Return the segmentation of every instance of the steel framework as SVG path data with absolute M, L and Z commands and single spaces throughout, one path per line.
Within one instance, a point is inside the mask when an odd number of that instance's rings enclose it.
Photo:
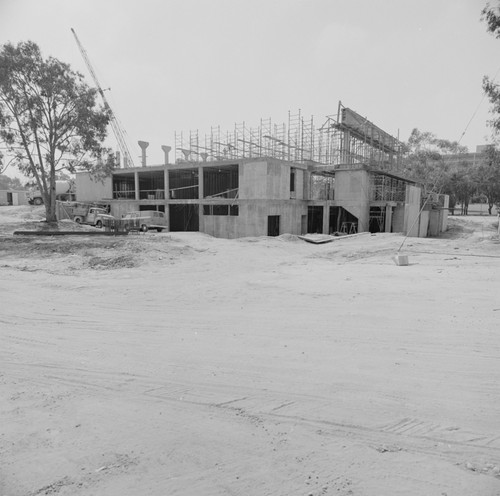
M 362 164 L 382 170 L 395 171 L 399 169 L 403 147 L 399 141 L 354 111 L 344 106 L 339 102 L 337 116 L 329 115 L 321 126 L 316 127 L 313 116 L 307 118 L 303 116 L 300 109 L 295 113 L 288 112 L 287 123 L 275 124 L 270 119 L 261 119 L 258 127 L 249 127 L 245 122 L 235 125 L 233 131 L 222 132 L 220 126 L 212 127 L 209 134 L 200 137 L 198 130 L 187 133 L 175 133 L 175 155 L 177 163 L 188 162 L 201 162 L 251 158 L 268 157 L 300 163 L 327 167 L 335 169 L 357 167 Z

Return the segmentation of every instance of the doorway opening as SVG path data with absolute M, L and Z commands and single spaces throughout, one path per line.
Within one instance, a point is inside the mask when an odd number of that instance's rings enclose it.
M 369 232 L 374 233 L 385 232 L 385 207 L 370 207 L 369 218 Z
M 323 216 L 324 206 L 308 206 L 307 228 L 307 232 L 310 233 L 319 234 L 323 233 Z
M 169 204 L 170 226 L 170 231 L 199 231 L 199 206 L 196 204 Z
M 280 220 L 280 216 L 278 215 L 271 215 L 273 216 L 268 216 L 268 236 L 279 236 L 280 232 L 280 226 L 279 228 Z

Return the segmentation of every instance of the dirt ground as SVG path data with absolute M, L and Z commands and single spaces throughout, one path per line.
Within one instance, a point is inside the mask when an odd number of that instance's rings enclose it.
M 386 496 L 399 495 L 500 495 L 500 298 L 500 247 L 495 216 L 450 217 L 450 229 L 441 239 L 408 239 L 400 252 L 409 256 L 410 266 L 397 266 L 392 259 L 404 238 L 398 234 L 366 234 L 317 246 L 290 235 L 224 241 L 199 233 L 143 233 L 117 237 L 85 236 L 28 237 L 11 235 L 17 229 L 40 229 L 43 207 L 1 207 L 0 216 L 0 496 L 77 495 L 205 496 L 324 495 Z M 65 229 L 85 229 L 67 222 Z

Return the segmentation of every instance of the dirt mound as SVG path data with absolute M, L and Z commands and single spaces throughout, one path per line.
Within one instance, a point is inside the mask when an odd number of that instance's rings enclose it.
M 119 269 L 124 268 L 132 268 L 141 265 L 132 254 L 125 254 L 123 255 L 104 257 L 96 256 L 92 257 L 86 261 L 86 265 L 91 269 L 100 270 Z

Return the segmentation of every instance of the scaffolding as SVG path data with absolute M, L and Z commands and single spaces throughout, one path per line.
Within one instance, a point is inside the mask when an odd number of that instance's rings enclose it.
M 235 125 L 232 131 L 222 132 L 220 126 L 212 127 L 209 134 L 199 136 L 198 130 L 187 133 L 175 133 L 175 151 L 176 163 L 192 163 L 267 157 L 308 165 L 329 166 L 333 169 L 350 168 L 366 165 L 380 170 L 393 171 L 399 170 L 403 148 L 402 143 L 354 111 L 344 106 L 339 102 L 337 116 L 326 116 L 326 120 L 321 126 L 316 127 L 313 116 L 305 118 L 300 109 L 295 113 L 288 112 L 287 122 L 278 124 L 269 119 L 261 119 L 258 126 L 250 127 L 244 122 Z
M 384 174 L 374 174 L 370 176 L 370 200 L 377 202 L 385 202 L 389 201 L 398 202 L 404 202 L 406 194 L 406 186 L 407 182 L 401 179 L 392 177 Z

